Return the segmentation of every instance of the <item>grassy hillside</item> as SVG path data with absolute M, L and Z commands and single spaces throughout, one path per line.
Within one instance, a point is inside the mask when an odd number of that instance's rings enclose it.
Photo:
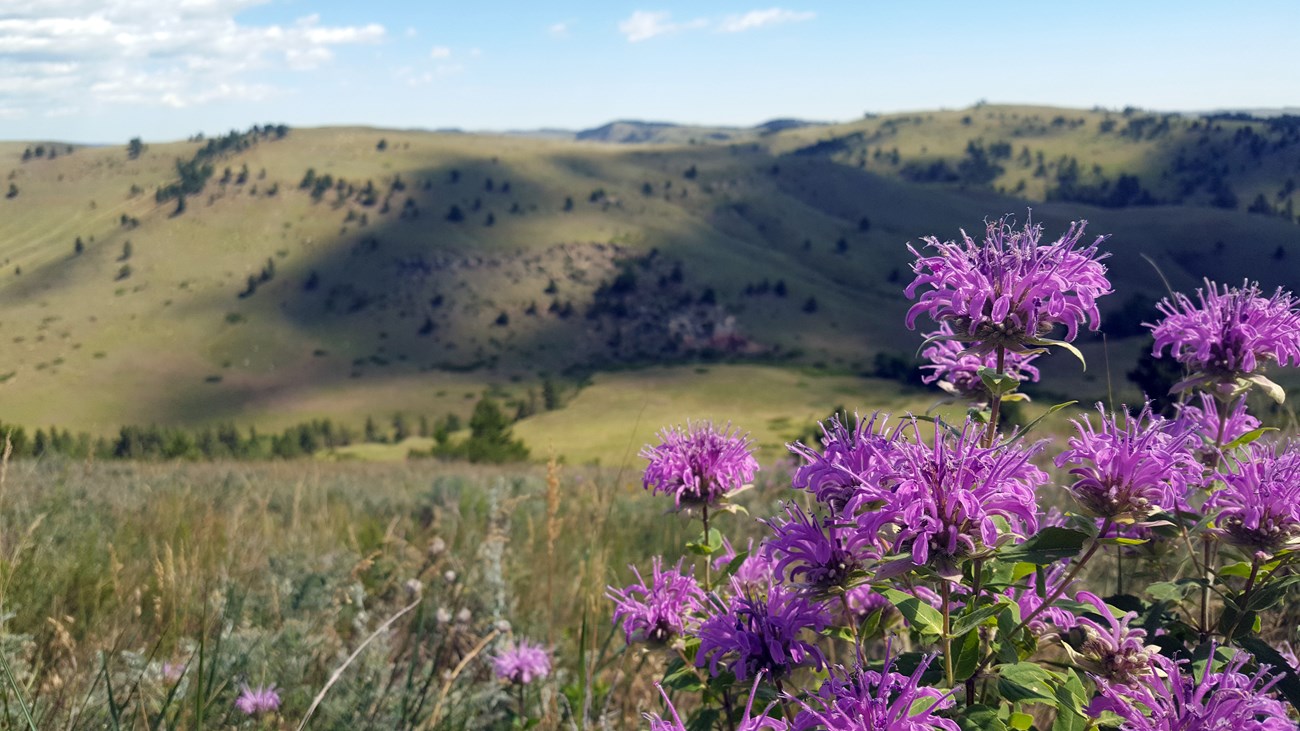
M 1296 283 L 1295 220 L 1244 211 L 1258 190 L 1279 210 L 1289 175 L 1300 174 L 1286 128 L 1226 120 L 1141 123 L 1142 135 L 1123 133 L 1139 114 L 987 107 L 756 133 L 745 142 L 618 145 L 576 141 L 350 128 L 308 129 L 231 137 L 227 149 L 203 154 L 210 140 L 148 145 L 133 159 L 124 146 L 71 148 L 46 142 L 0 143 L 13 197 L 0 199 L 0 335 L 10 345 L 0 371 L 4 421 L 107 432 L 124 423 L 198 424 L 231 419 L 273 428 L 317 416 L 361 422 L 366 415 L 467 413 L 484 387 L 525 403 L 550 379 L 570 396 L 594 374 L 667 363 L 746 362 L 744 379 L 784 391 L 771 407 L 751 407 L 761 420 L 802 419 L 836 405 L 871 408 L 847 396 L 817 407 L 824 394 L 859 386 L 864 399 L 883 388 L 845 375 L 871 371 L 876 354 L 910 357 L 920 338 L 902 327 L 909 241 L 979 229 L 986 216 L 1032 213 L 1054 236 L 1069 219 L 1087 218 L 1090 232 L 1107 233 L 1116 290 L 1105 311 L 1147 306 L 1164 288 L 1141 254 L 1155 259 L 1174 287 L 1191 288 L 1205 273 L 1230 282 L 1250 275 L 1269 285 Z M 664 403 L 663 418 L 728 414 L 747 402 L 690 366 L 638 375 L 663 396 L 678 386 L 691 397 Z M 1062 155 L 1112 181 L 1132 173 L 1161 205 L 1098 207 L 1060 199 L 1058 165 Z M 1173 202 L 1180 179 L 1169 162 L 1208 134 L 1225 171 L 1214 175 L 1236 192 L 1238 210 L 1215 207 L 1203 186 Z M 538 452 L 547 438 L 577 445 L 595 407 L 609 423 L 636 420 L 628 404 L 599 409 L 580 396 L 566 409 L 541 415 L 518 427 Z M 979 182 L 916 174 L 937 162 L 959 172 L 973 141 L 1012 144 L 1012 158 L 992 160 L 1003 172 Z M 1101 341 L 1084 344 L 1094 368 L 1086 374 L 1062 361 L 1054 391 L 1082 385 L 1092 397 L 1107 392 Z M 212 165 L 212 177 L 177 210 L 178 161 Z M 1112 385 L 1124 394 L 1123 374 L 1143 345 L 1132 338 L 1108 342 Z M 817 375 L 816 397 L 791 395 L 790 367 Z M 1045 159 L 1043 177 L 1015 161 L 1023 146 Z

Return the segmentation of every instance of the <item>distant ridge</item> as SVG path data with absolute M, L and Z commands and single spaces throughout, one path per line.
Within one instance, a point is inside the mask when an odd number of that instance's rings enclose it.
M 577 132 L 574 136 L 575 140 L 615 143 L 619 144 L 728 142 L 773 134 L 783 131 L 824 124 L 790 118 L 772 119 L 752 127 L 704 126 L 634 120 L 617 120 L 598 127 Z

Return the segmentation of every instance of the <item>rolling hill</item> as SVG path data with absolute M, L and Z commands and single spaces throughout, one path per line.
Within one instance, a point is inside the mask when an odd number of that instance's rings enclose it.
M 11 196 L 0 200 L 0 334 L 8 346 L 0 369 L 3 421 L 109 432 L 124 423 L 204 424 L 227 419 L 273 427 L 325 415 L 354 421 L 395 412 L 466 414 L 485 387 L 522 404 L 535 403 L 546 380 L 571 395 L 595 374 L 659 367 L 701 390 L 704 411 L 718 383 L 694 377 L 696 363 L 723 361 L 837 377 L 874 372 L 877 356 L 909 359 L 921 338 L 902 326 L 911 241 L 978 230 L 987 216 L 1032 214 L 1054 236 L 1070 220 L 1085 218 L 1090 234 L 1106 234 L 1117 295 L 1105 303 L 1115 338 L 1084 343 L 1093 367 L 1087 374 L 1058 357 L 1048 372 L 1049 390 L 1105 395 L 1107 358 L 1113 387 L 1133 398 L 1122 377 L 1146 342 L 1130 332 L 1165 286 L 1142 256 L 1153 258 L 1173 287 L 1189 289 L 1207 274 L 1226 282 L 1258 277 L 1266 286 L 1298 283 L 1294 176 L 1300 176 L 1300 129 L 1291 118 L 1193 117 L 985 105 L 967 110 L 873 117 L 837 125 L 778 124 L 713 139 L 674 127 L 618 125 L 577 140 L 351 128 L 291 129 L 270 125 L 211 139 L 145 144 L 134 157 L 126 146 L 84 147 L 41 141 L 0 143 Z M 799 401 L 797 419 L 812 418 L 847 400 L 842 382 Z M 566 427 L 554 411 L 519 427 L 534 443 Z M 898 384 L 860 379 L 864 395 L 894 391 Z

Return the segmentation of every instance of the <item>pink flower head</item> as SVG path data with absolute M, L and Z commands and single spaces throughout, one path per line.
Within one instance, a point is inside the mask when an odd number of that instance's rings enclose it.
M 551 669 L 550 653 L 541 645 L 522 639 L 515 644 L 507 644 L 492 660 L 494 671 L 498 677 L 511 683 L 526 685 L 534 680 L 547 677 Z
M 892 659 L 887 660 L 882 671 L 834 668 L 815 694 L 808 701 L 798 700 L 802 708 L 795 720 L 795 730 L 823 729 L 836 731 L 960 731 L 955 721 L 934 715 L 936 711 L 951 707 L 953 703 L 952 694 L 921 685 L 920 679 L 934 658 L 932 654 L 924 658 L 910 677 L 892 670 Z
M 936 423 L 930 445 L 921 440 L 919 422 L 914 422 L 915 440 L 897 442 L 900 475 L 889 508 L 898 529 L 894 542 L 895 553 L 910 553 L 913 564 L 919 566 L 934 563 L 943 571 L 953 571 L 958 560 L 996 546 L 1006 540 L 1023 539 L 1039 529 L 1035 490 L 1047 482 L 1047 475 L 1028 461 L 1042 448 L 1042 444 L 981 447 L 979 442 L 984 426 L 968 419 L 961 431 L 953 434 Z
M 757 696 L 758 687 L 763 674 L 760 670 L 755 678 L 739 725 L 735 726 L 736 731 L 787 731 L 790 727 L 783 719 L 767 716 L 775 702 L 769 705 L 765 711 L 756 716 L 753 713 L 754 702 Z M 688 731 L 672 701 L 659 683 L 655 684 L 663 698 L 670 716 L 667 720 L 657 714 L 646 714 L 645 718 L 650 722 L 650 731 Z
M 1214 524 L 1226 541 L 1251 553 L 1272 554 L 1284 548 L 1300 546 L 1300 442 L 1292 441 L 1278 446 L 1254 442 L 1247 446 L 1246 454 L 1232 471 L 1222 470 L 1215 476 L 1224 483 L 1224 488 L 1213 493 L 1205 505 L 1207 510 L 1219 510 Z
M 260 715 L 277 711 L 281 704 L 281 698 L 274 685 L 264 686 L 259 686 L 252 688 L 246 685 L 241 685 L 241 692 L 235 702 L 236 708 L 248 716 Z
M 1197 304 L 1180 292 L 1156 305 L 1165 318 L 1151 327 L 1155 338 L 1153 354 L 1159 358 L 1167 347 L 1174 358 L 1192 371 L 1193 377 L 1178 386 L 1184 388 L 1205 383 L 1232 384 L 1239 378 L 1256 373 L 1272 361 L 1282 366 L 1300 364 L 1300 306 L 1290 293 L 1279 288 L 1269 299 L 1263 296 L 1257 282 L 1244 282 L 1241 288 L 1220 287 L 1207 278 L 1204 287 L 1197 289 Z
M 1078 617 L 1072 628 L 1073 646 L 1094 674 L 1115 682 L 1129 684 L 1140 682 L 1150 674 L 1153 660 L 1160 648 L 1145 644 L 1146 632 L 1139 628 L 1134 628 L 1129 625 L 1137 616 L 1137 612 L 1130 612 L 1117 619 L 1099 596 L 1089 592 L 1078 592 L 1076 601 L 1090 603 L 1103 620 L 1099 622 L 1087 617 Z
M 728 667 L 740 681 L 761 672 L 778 679 L 786 677 L 796 666 L 813 665 L 820 669 L 825 666 L 825 658 L 815 643 L 803 638 L 805 630 L 820 632 L 828 625 L 830 618 L 826 611 L 798 594 L 787 590 L 778 584 L 771 587 L 765 597 L 743 591 L 733 583 L 734 594 L 726 610 L 705 620 L 699 629 L 700 645 L 696 657 L 696 667 L 709 666 L 711 675 L 717 676 L 723 658 L 729 658 Z
M 1100 236 L 1092 245 L 1078 246 L 1087 222 L 1073 223 L 1061 238 L 1050 244 L 1039 244 L 1043 227 L 1029 223 L 1017 231 L 1006 217 L 988 222 L 984 243 L 978 244 L 962 231 L 962 242 L 941 242 L 933 236 L 924 240 L 936 255 L 925 257 L 908 245 L 917 260 L 912 266 L 917 278 L 905 290 L 910 299 L 923 287 L 929 287 L 907 313 L 906 325 L 914 329 L 917 316 L 925 312 L 935 323 L 949 322 L 957 337 L 972 344 L 977 353 L 1003 347 L 1016 353 L 1035 348 L 1058 325 L 1066 326 L 1065 340 L 1074 340 L 1081 324 L 1096 330 L 1101 322 L 1095 299 L 1112 291 L 1097 245 L 1105 238 Z
M 672 569 L 664 570 L 661 557 L 655 556 L 652 561 L 652 579 L 647 583 L 635 566 L 631 567 L 639 582 L 619 591 L 610 587 L 607 596 L 616 603 L 613 619 L 615 624 L 622 620 L 627 644 L 638 641 L 662 644 L 684 634 L 692 621 L 691 615 L 703 605 L 704 594 L 689 571 L 683 571 L 683 558 Z
M 1227 444 L 1260 426 L 1260 421 L 1247 412 L 1245 394 L 1239 397 L 1226 406 L 1226 417 L 1221 417 L 1221 406 L 1213 395 L 1203 392 L 1198 395 L 1199 406 L 1192 403 L 1176 405 L 1177 413 L 1169 428 L 1174 434 L 1185 434 L 1195 439 L 1201 446 L 1195 449 L 1199 457 L 1206 458 L 1212 456 L 1216 442 L 1221 445 Z
M 1165 420 L 1152 414 L 1148 404 L 1135 418 L 1127 412 L 1107 415 L 1099 403 L 1100 426 L 1095 429 L 1087 415 L 1075 421 L 1077 434 L 1068 440 L 1068 449 L 1057 457 L 1056 466 L 1075 465 L 1069 471 L 1076 479 L 1069 489 L 1080 505 L 1093 516 L 1128 522 L 1142 521 L 1158 510 L 1170 511 L 1186 508 L 1185 496 L 1190 486 L 1198 484 L 1202 470 L 1191 451 L 1191 444 L 1186 435 L 1174 433 L 1165 428 Z
M 946 321 L 940 323 L 939 330 L 926 334 L 926 339 L 932 342 L 922 350 L 921 355 L 930 362 L 920 367 L 930 372 L 921 378 L 924 383 L 936 383 L 944 391 L 955 396 L 986 402 L 990 397 L 989 391 L 978 373 L 981 368 L 997 369 L 997 355 L 993 352 L 978 352 L 955 340 L 951 325 Z M 1040 376 L 1038 369 L 1031 364 L 1038 356 L 1036 352 L 1020 353 L 1014 352 L 1005 352 L 1002 372 L 1022 382 L 1030 381 L 1037 382 Z
M 861 570 L 869 559 L 878 559 L 877 536 L 881 520 L 876 518 L 880 512 L 837 518 L 818 518 L 807 514 L 796 502 L 785 504 L 786 520 L 762 520 L 773 532 L 765 546 L 775 566 L 775 573 L 779 579 L 789 578 L 789 583 L 813 594 L 823 594 L 833 588 L 844 588 L 855 573 Z
M 1193 673 L 1186 665 L 1155 654 L 1151 661 L 1156 670 L 1138 684 L 1112 684 L 1103 678 L 1096 679 L 1100 692 L 1088 709 L 1094 717 L 1105 711 L 1113 712 L 1124 719 L 1119 731 L 1197 731 L 1201 730 L 1264 731 L 1296 731 L 1296 723 L 1288 719 L 1286 707 L 1269 694 L 1277 679 L 1266 680 L 1266 669 L 1261 669 L 1251 676 L 1240 671 L 1248 659 L 1247 653 L 1239 653 L 1217 673 L 1208 668 Z
M 688 424 L 686 429 L 666 428 L 659 433 L 660 445 L 645 447 L 639 455 L 649 461 L 644 476 L 644 486 L 656 493 L 672 494 L 676 505 L 713 505 L 728 494 L 751 482 L 758 468 L 748 436 L 731 432 L 730 425 L 719 431 L 709 422 Z
M 793 480 L 793 486 L 810 492 L 835 515 L 851 514 L 868 505 L 883 500 L 888 491 L 884 484 L 893 478 L 895 470 L 893 444 L 898 431 L 887 428 L 887 418 L 875 413 L 870 419 L 860 420 L 850 428 L 836 416 L 821 424 L 823 451 L 819 452 L 800 443 L 789 444 L 790 451 L 805 461 L 796 471 Z

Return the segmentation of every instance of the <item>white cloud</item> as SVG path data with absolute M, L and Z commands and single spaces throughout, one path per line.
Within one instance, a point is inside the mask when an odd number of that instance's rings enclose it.
M 562 21 L 554 23 L 547 27 L 547 33 L 554 38 L 568 38 L 572 21 Z
M 675 22 L 668 11 L 652 11 L 638 10 L 618 24 L 618 28 L 628 42 L 636 43 L 676 32 L 712 28 L 718 32 L 735 33 L 762 27 L 809 20 L 815 17 L 815 13 L 807 11 L 796 11 L 779 8 L 769 8 L 724 17 L 718 20 L 699 18 L 683 22 Z
M 678 25 L 671 22 L 671 14 L 663 11 L 655 12 L 637 10 L 628 18 L 620 22 L 618 27 L 629 42 L 636 43 L 661 35 L 667 34 L 679 29 Z
M 728 16 L 721 21 L 718 27 L 718 31 L 732 33 L 745 31 L 768 26 L 811 20 L 817 15 L 813 12 L 807 11 L 796 11 L 779 8 L 771 8 L 762 10 L 753 10 L 743 14 Z
M 240 11 L 265 0 L 182 0 L 170 4 L 144 0 L 0 0 L 0 78 L 11 83 L 0 82 L 0 109 L 63 110 L 95 103 L 185 107 L 226 100 L 261 100 L 278 92 L 272 86 L 244 77 L 251 73 L 286 69 L 308 71 L 330 62 L 339 47 L 380 42 L 387 34 L 382 24 L 326 25 L 317 14 L 305 16 L 288 25 L 243 23 L 236 19 Z
M 430 52 L 430 58 L 437 59 L 444 59 L 448 58 L 452 55 L 452 51 L 449 47 L 441 46 L 434 46 Z

